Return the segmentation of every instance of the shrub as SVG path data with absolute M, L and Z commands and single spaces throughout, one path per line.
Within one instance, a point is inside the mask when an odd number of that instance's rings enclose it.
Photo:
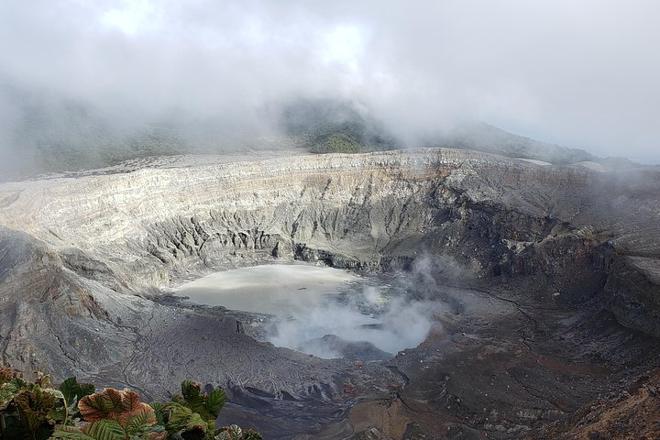
M 68 416 L 66 402 L 62 393 L 58 390 L 51 388 L 50 377 L 41 375 L 34 384 L 23 380 L 17 373 L 3 367 L 0 371 L 0 438 L 12 439 L 47 440 L 51 435 L 57 425 L 65 423 Z
M 181 385 L 181 393 L 168 402 L 149 404 L 143 402 L 135 391 L 108 388 L 96 393 L 93 384 L 79 384 L 75 378 L 64 380 L 59 389 L 54 389 L 48 376 L 40 375 L 34 383 L 27 382 L 16 372 L 7 368 L 0 368 L 0 439 L 23 440 L 244 440 L 262 440 L 261 436 L 253 430 L 243 430 L 235 425 L 216 429 L 215 422 L 225 402 L 225 392 L 220 388 L 213 388 L 204 393 L 200 384 L 192 381 L 184 381 Z

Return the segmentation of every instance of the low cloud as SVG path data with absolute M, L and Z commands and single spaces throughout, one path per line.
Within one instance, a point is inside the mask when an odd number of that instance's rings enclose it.
M 571 146 L 582 146 L 600 155 L 622 155 L 646 161 L 660 158 L 658 151 L 660 108 L 660 61 L 655 55 L 660 34 L 657 22 L 660 4 L 651 0 L 613 1 L 457 1 L 375 2 L 265 1 L 215 2 L 203 0 L 182 3 L 169 0 L 89 1 L 78 0 L 34 1 L 5 0 L 0 7 L 0 158 L 6 160 L 27 147 L 59 142 L 95 146 L 95 139 L 118 145 L 122 134 L 146 127 L 175 125 L 194 144 L 243 142 L 243 138 L 276 134 L 278 109 L 290 100 L 326 98 L 351 101 L 381 120 L 399 137 L 409 142 L 464 121 L 480 120 L 526 135 Z M 24 135 L 44 127 L 43 136 L 36 140 Z

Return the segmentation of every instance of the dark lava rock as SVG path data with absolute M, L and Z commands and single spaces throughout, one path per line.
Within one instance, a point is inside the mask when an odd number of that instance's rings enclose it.
M 371 343 L 366 341 L 358 341 L 354 342 L 345 340 L 335 335 L 325 335 L 323 337 L 307 341 L 306 344 L 312 344 L 316 345 L 322 350 L 326 350 L 329 352 L 336 353 L 342 358 L 350 360 L 372 361 L 379 360 L 386 360 L 392 358 L 393 354 L 383 351 L 379 349 Z

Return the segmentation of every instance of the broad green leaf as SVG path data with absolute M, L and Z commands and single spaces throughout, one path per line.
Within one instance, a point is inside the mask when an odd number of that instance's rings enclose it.
M 66 426 L 61 426 L 56 429 L 51 438 L 51 440 L 96 440 L 95 438 L 88 435 L 80 431 L 78 428 Z
M 186 379 L 181 385 L 182 397 L 173 399 L 176 401 L 188 407 L 199 414 L 203 419 L 214 423 L 219 413 L 225 402 L 225 396 L 224 392 L 221 388 L 217 388 L 211 391 L 208 395 L 202 392 L 200 384 Z
M 215 420 L 224 405 L 226 399 L 224 391 L 220 388 L 215 388 L 212 392 L 208 394 L 206 405 L 206 409 L 210 415 L 212 415 Z
M 208 428 L 208 424 L 198 413 L 194 412 L 189 408 L 176 402 L 173 402 L 164 406 L 163 411 L 165 415 L 166 423 L 166 429 L 170 432 L 191 432 L 195 431 L 203 433 L 206 433 Z
M 98 420 L 107 419 L 118 421 L 120 425 L 125 426 L 128 421 L 137 415 L 146 414 L 146 423 L 152 425 L 156 423 L 156 419 L 154 411 L 152 407 L 145 403 L 141 402 L 137 393 L 133 391 L 127 390 L 122 391 L 111 388 L 107 388 L 100 392 L 86 396 L 80 400 L 78 407 L 84 419 L 89 422 Z
M 127 436 L 123 428 L 117 421 L 104 419 L 92 422 L 92 423 L 84 427 L 83 432 L 96 440 L 125 440 Z
M 60 385 L 59 389 L 63 394 L 68 404 L 77 400 L 79 400 L 86 396 L 94 393 L 95 389 L 94 385 L 85 383 L 78 383 L 76 377 L 69 377 Z

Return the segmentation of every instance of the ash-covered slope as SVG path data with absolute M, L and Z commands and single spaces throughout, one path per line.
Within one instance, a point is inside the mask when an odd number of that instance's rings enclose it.
M 0 343 L 3 361 L 23 370 L 46 369 L 61 377 L 72 373 L 104 384 L 128 384 L 150 395 L 166 395 L 169 386 L 189 377 L 230 387 L 236 401 L 246 402 L 245 390 L 285 399 L 331 399 L 343 409 L 349 401 L 338 397 L 346 380 L 367 395 L 392 383 L 406 383 L 406 377 L 375 362 L 357 370 L 346 360 L 322 360 L 257 341 L 245 333 L 246 318 L 225 310 L 188 307 L 166 302 L 157 290 L 215 270 L 278 260 L 321 260 L 333 266 L 366 271 L 385 271 L 409 267 L 421 255 L 451 257 L 467 276 L 497 284 L 524 279 L 532 301 L 537 295 L 558 293 L 562 303 L 598 302 L 626 326 L 660 338 L 660 229 L 660 186 L 656 170 L 645 170 L 643 175 L 596 172 L 581 166 L 553 167 L 477 152 L 442 149 L 427 149 L 351 155 L 274 155 L 270 158 L 180 157 L 76 175 L 2 184 L 0 188 Z M 325 424 L 320 418 L 299 416 L 310 429 Z
M 68 269 L 84 268 L 84 276 L 112 287 L 149 288 L 173 283 L 192 272 L 202 273 L 213 268 L 248 264 L 275 255 L 284 258 L 319 256 L 334 265 L 346 267 L 376 267 L 400 259 L 412 259 L 421 249 L 452 255 L 481 275 L 552 270 L 552 262 L 534 262 L 539 250 L 568 239 L 587 246 L 610 243 L 618 260 L 652 284 L 660 245 L 658 222 L 658 174 L 655 170 L 623 174 L 594 172 L 582 167 L 547 167 L 475 152 L 433 149 L 358 155 L 283 156 L 262 160 L 236 158 L 203 165 L 182 158 L 161 168 L 158 163 L 131 172 L 8 183 L 0 187 L 0 221 L 5 227 L 26 232 L 59 256 Z M 562 278 L 560 268 L 552 275 Z

